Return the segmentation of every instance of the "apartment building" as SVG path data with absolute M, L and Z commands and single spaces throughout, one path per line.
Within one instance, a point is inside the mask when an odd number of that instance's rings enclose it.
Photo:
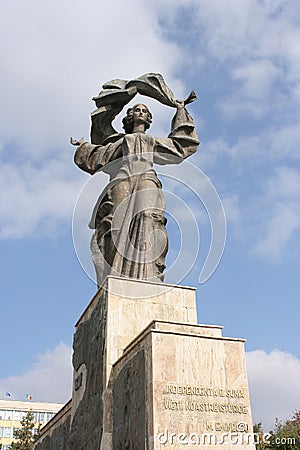
M 21 428 L 21 421 L 23 417 L 25 417 L 28 411 L 33 411 L 35 426 L 34 430 L 37 431 L 39 425 L 43 426 L 64 406 L 63 404 L 27 401 L 26 402 L 11 400 L 0 400 L 0 444 L 2 444 L 1 450 L 7 450 L 13 439 L 13 434 L 16 429 Z

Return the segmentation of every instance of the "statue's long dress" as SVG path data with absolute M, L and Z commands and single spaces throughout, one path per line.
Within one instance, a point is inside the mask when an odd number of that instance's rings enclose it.
M 163 281 L 165 265 L 165 257 L 168 246 L 167 233 L 165 228 L 166 220 L 164 216 L 165 202 L 160 182 L 153 168 L 153 163 L 162 164 L 176 164 L 181 162 L 196 151 L 199 143 L 193 120 L 185 108 L 180 108 L 173 119 L 171 132 L 168 138 L 156 138 L 144 133 L 124 134 L 115 135 L 107 139 L 103 145 L 93 145 L 85 142 L 79 146 L 75 154 L 75 162 L 81 169 L 92 174 L 102 170 L 110 174 L 110 182 L 99 198 L 94 210 L 90 225 L 95 231 L 91 244 L 93 259 L 96 269 L 98 286 L 104 281 L 105 276 L 109 274 L 153 281 Z

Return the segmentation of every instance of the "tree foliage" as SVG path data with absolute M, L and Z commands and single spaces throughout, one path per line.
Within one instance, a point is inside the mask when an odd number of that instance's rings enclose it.
M 300 410 L 295 411 L 290 419 L 283 421 L 276 419 L 274 429 L 268 433 L 264 433 L 261 422 L 254 425 L 254 431 L 259 439 L 255 440 L 258 442 L 257 446 L 257 450 L 296 450 L 300 449 Z
M 35 425 L 34 420 L 34 415 L 30 410 L 26 415 L 21 421 L 21 429 L 15 430 L 14 435 L 14 442 L 9 446 L 9 450 L 32 450 L 34 442 L 34 436 L 33 429 Z

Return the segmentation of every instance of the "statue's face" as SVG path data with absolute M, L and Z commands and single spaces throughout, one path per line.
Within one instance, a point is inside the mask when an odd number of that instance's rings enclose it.
M 145 105 L 141 104 L 137 104 L 139 105 L 136 105 L 133 111 L 133 122 L 134 124 L 141 123 L 146 123 L 147 121 L 148 115 L 148 111 Z

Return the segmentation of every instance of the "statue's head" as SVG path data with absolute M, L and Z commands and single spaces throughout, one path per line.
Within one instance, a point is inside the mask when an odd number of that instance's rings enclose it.
M 135 121 L 140 120 L 144 122 L 145 126 L 145 131 L 149 128 L 152 122 L 152 115 L 147 106 L 143 104 L 137 104 L 130 108 L 128 109 L 126 115 L 122 120 L 123 126 L 125 133 L 132 133 L 134 127 Z

